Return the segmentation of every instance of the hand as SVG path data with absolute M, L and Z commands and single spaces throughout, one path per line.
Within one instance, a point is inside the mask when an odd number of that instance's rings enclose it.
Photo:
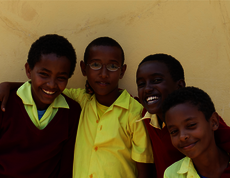
M 86 88 L 86 93 L 90 94 L 94 94 L 94 91 L 89 84 L 87 80 L 86 79 L 85 90 Z
M 8 99 L 10 92 L 10 88 L 11 90 L 9 83 L 10 82 L 2 82 L 4 83 L 0 83 L 0 94 L 1 108 L 2 111 L 5 112 L 5 107 L 8 100 Z

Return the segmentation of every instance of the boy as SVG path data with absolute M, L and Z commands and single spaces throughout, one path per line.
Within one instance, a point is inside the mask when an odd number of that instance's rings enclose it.
M 85 89 L 66 89 L 63 93 L 80 103 L 82 110 L 79 122 L 79 126 L 76 139 L 74 159 L 73 178 L 95 178 L 121 178 L 125 177 L 130 178 L 144 178 L 151 177 L 151 164 L 146 164 L 153 162 L 152 157 L 151 144 L 143 123 L 135 121 L 140 119 L 143 107 L 134 99 L 130 95 L 126 90 L 119 90 L 118 85 L 119 79 L 122 79 L 126 69 L 124 62 L 124 52 L 120 45 L 114 40 L 108 37 L 101 37 L 92 41 L 85 50 L 84 59 L 80 64 L 83 75 L 87 77 L 88 82 L 94 91 L 93 95 L 86 93 Z
M 201 178 L 205 177 L 212 178 L 223 177 L 229 178 L 230 176 L 229 155 L 218 147 L 215 142 L 214 131 L 218 130 L 219 122 L 219 117 L 215 110 L 214 105 L 207 93 L 195 87 L 188 87 L 176 91 L 170 94 L 166 99 L 162 107 L 163 116 L 169 132 L 173 146 L 186 156 L 186 157 L 168 167 L 165 172 L 164 177 L 167 178 L 187 178 L 185 177 Z
M 154 55 L 150 55 L 143 59 L 138 68 L 136 77 L 136 81 L 138 88 L 138 93 L 139 99 L 142 104 L 146 110 L 143 111 L 143 119 L 147 128 L 150 137 L 152 142 L 152 146 L 154 158 L 154 162 L 156 167 L 157 173 L 157 178 L 162 178 L 165 170 L 168 166 L 184 157 L 185 156 L 172 146 L 170 135 L 164 123 L 162 116 L 162 104 L 165 99 L 168 95 L 174 91 L 179 89 L 185 87 L 184 74 L 183 68 L 180 63 L 176 59 L 169 55 L 165 54 L 156 54 Z M 220 125 L 218 129 L 215 133 L 215 135 L 217 138 L 217 145 L 225 149 L 228 153 L 230 150 L 230 139 L 226 133 L 230 133 L 230 128 L 225 124 L 223 120 L 219 116 L 219 121 Z
M 65 94 L 79 102 L 82 108 L 82 112 L 79 124 L 79 128 L 76 140 L 74 160 L 74 178 L 95 177 L 101 178 L 138 177 L 148 177 L 149 172 L 145 168 L 149 165 L 144 163 L 152 163 L 152 157 L 151 146 L 143 123 L 135 123 L 141 117 L 142 106 L 130 96 L 126 90 L 118 90 L 118 80 L 123 78 L 126 68 L 124 61 L 124 52 L 120 45 L 114 40 L 108 37 L 101 37 L 92 41 L 85 50 L 84 59 L 80 64 L 83 75 L 87 77 L 87 81 L 94 91 L 93 95 L 87 94 L 84 89 L 75 89 L 65 90 Z
M 30 80 L 22 85 L 19 89 L 11 91 L 7 105 L 7 110 L 4 112 L 0 111 L 0 178 L 8 177 L 39 178 L 51 178 L 64 177 L 62 178 L 72 177 L 72 166 L 75 140 L 79 116 L 81 109 L 78 103 L 61 94 L 67 85 L 68 79 L 72 76 L 76 63 L 76 56 L 75 51 L 71 44 L 64 37 L 56 35 L 47 35 L 41 37 L 33 43 L 30 49 L 27 62 L 25 65 L 26 74 Z

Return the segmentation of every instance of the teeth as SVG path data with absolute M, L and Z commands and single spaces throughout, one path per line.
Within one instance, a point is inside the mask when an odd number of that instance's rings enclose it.
M 147 98 L 147 103 L 149 101 L 156 100 L 159 98 L 156 96 L 152 96 Z
M 43 93 L 44 92 L 47 94 L 51 95 L 55 93 L 56 92 L 47 91 L 43 89 Z

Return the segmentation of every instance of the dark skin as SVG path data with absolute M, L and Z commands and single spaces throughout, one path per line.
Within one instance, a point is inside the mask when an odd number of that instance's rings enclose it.
M 148 61 L 139 66 L 136 76 L 136 81 L 138 89 L 138 95 L 141 103 L 149 113 L 157 115 L 158 121 L 161 127 L 163 122 L 163 120 L 161 108 L 164 100 L 168 95 L 169 94 L 178 89 L 181 88 L 185 87 L 185 82 L 183 79 L 177 80 L 179 81 L 174 81 L 166 65 L 163 63 L 156 61 Z M 152 164 L 152 168 L 154 176 L 152 177 L 156 177 L 157 173 L 156 172 L 155 164 Z M 155 99 L 151 102 L 147 102 L 147 98 L 149 98 L 150 97 L 154 97 L 157 99 Z
M 206 118 L 203 113 L 199 111 L 197 107 L 188 102 L 179 104 L 171 108 L 166 112 L 165 120 L 168 129 L 171 135 L 172 144 L 176 148 L 181 152 L 192 159 L 194 166 L 195 164 L 196 169 L 202 176 L 212 178 L 220 177 L 228 165 L 229 157 L 226 152 L 225 152 L 218 147 L 215 142 L 214 131 L 218 130 L 219 124 L 218 115 L 215 111 L 207 122 Z
M 103 105 L 108 106 L 112 105 L 117 98 L 119 97 L 120 93 L 118 87 L 118 81 L 122 78 L 124 74 L 126 69 L 126 65 L 122 65 L 122 55 L 120 49 L 116 47 L 106 46 L 95 46 L 90 50 L 90 54 L 87 63 L 95 62 L 99 62 L 103 65 L 101 69 L 95 70 L 91 69 L 88 65 L 81 61 L 80 66 L 81 66 L 82 74 L 87 77 L 87 79 L 95 94 L 97 101 Z M 154 177 L 155 173 L 153 164 L 151 164 L 136 162 L 138 173 L 138 178 L 150 178 Z M 2 104 L 2 108 L 5 108 L 5 104 L 8 98 L 9 92 L 12 88 L 19 87 L 23 83 L 2 83 L 0 86 L 0 98 L 3 102 Z M 117 64 L 120 68 L 116 71 L 109 71 L 106 67 L 106 65 L 112 63 Z M 2 95 L 1 93 L 5 93 L 8 92 L 8 96 L 7 94 Z M 6 88 L 3 87 L 8 87 Z

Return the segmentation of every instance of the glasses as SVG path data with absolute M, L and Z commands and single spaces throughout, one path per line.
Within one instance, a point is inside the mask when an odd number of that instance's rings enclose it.
M 96 70 L 100 70 L 102 67 L 104 65 L 99 62 L 93 62 L 89 64 L 86 65 L 89 65 L 91 69 Z M 107 70 L 112 71 L 117 71 L 120 67 L 116 64 L 112 63 L 110 64 L 105 64 L 105 65 L 107 69 Z

